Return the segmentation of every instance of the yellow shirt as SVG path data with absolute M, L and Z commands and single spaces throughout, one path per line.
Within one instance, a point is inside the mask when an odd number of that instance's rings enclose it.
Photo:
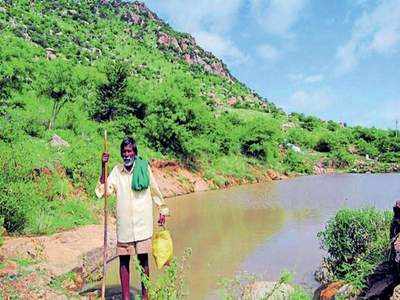
M 107 179 L 107 195 L 115 194 L 117 199 L 116 207 L 117 223 L 117 238 L 118 242 L 130 242 L 142 240 L 152 237 L 153 233 L 153 209 L 152 200 L 156 203 L 161 214 L 168 215 L 169 211 L 164 202 L 163 197 L 159 189 L 151 170 L 150 166 L 148 167 L 150 180 L 149 188 L 141 191 L 136 191 L 132 190 L 131 185 L 133 166 L 129 173 L 125 168 L 123 164 L 117 164 L 112 170 Z M 100 199 L 104 194 L 104 184 L 98 183 L 95 192 Z

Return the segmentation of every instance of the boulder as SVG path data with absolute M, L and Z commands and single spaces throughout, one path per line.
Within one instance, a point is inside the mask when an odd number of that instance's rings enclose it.
M 273 180 L 279 180 L 280 178 L 279 173 L 271 169 L 267 170 L 267 173 L 268 177 L 272 179 Z
M 234 106 L 238 101 L 236 97 L 232 97 L 228 99 L 227 104 L 231 106 Z
M 345 284 L 343 281 L 337 281 L 328 284 L 324 284 L 314 292 L 314 296 L 313 299 L 316 300 L 333 300 L 337 294 L 338 292 Z
M 351 284 L 347 283 L 348 284 L 344 284 L 337 292 L 335 297 L 337 298 L 344 299 L 350 299 L 353 297 L 355 297 L 356 291 L 355 289 Z
M 331 268 L 329 264 L 324 260 L 321 263 L 321 264 L 315 272 L 314 275 L 315 280 L 323 284 L 327 284 L 331 282 L 333 280 L 334 276 Z
M 170 45 L 171 41 L 170 36 L 168 34 L 161 32 L 160 32 L 158 36 L 158 44 L 164 46 L 164 47 L 168 47 Z
M 260 299 L 279 300 L 290 300 L 290 295 L 294 292 L 294 288 L 290 285 L 285 283 L 274 282 L 264 281 L 257 281 L 245 287 L 245 290 L 241 298 L 242 299 L 256 300 Z
M 144 24 L 144 20 L 138 15 L 132 12 L 127 12 L 123 17 L 123 19 L 129 23 L 136 25 L 140 25 L 140 26 Z
M 393 293 L 391 297 L 390 300 L 400 300 L 400 285 L 398 285 L 394 288 Z
M 56 134 L 54 134 L 50 141 L 50 145 L 54 147 L 68 147 L 70 146 L 68 142 L 67 142 L 57 135 Z
M 51 48 L 47 48 L 45 49 L 46 51 L 46 59 L 48 60 L 52 60 L 57 58 L 55 50 Z

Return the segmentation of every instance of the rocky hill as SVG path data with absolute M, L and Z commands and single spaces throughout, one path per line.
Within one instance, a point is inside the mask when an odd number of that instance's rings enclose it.
M 337 123 L 295 113 L 288 115 L 234 78 L 221 60 L 198 46 L 190 35 L 175 31 L 142 3 L 99 0 L 63 0 L 51 1 L 5 0 L 0 3 L 0 155 L 0 164 L 3 173 L 0 182 L 0 220 L 9 233 L 41 234 L 98 222 L 99 203 L 94 200 L 93 191 L 99 172 L 99 156 L 103 148 L 103 133 L 106 128 L 110 138 L 111 166 L 119 161 L 119 144 L 122 137 L 128 134 L 136 138 L 142 156 L 150 160 L 165 194 L 169 196 L 209 188 L 225 187 L 234 184 L 280 178 L 280 174 L 321 174 L 331 170 L 366 172 L 398 171 L 400 156 L 400 141 L 396 132 L 358 127 L 350 128 Z

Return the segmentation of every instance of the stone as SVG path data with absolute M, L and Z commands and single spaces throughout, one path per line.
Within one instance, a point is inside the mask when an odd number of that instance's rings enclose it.
M 291 128 L 297 127 L 296 126 L 294 123 L 290 122 L 282 124 L 281 129 L 286 131 L 287 130 Z M 262 103 L 265 104 L 265 103 L 266 102 Z
M 280 178 L 279 174 L 275 171 L 271 169 L 269 169 L 268 171 L 267 169 L 267 173 L 268 177 L 272 179 L 273 180 L 278 180 Z
M 54 134 L 50 141 L 50 145 L 54 147 L 68 147 L 70 146 L 68 142 L 67 142 L 57 135 L 56 134 Z
M 123 17 L 126 22 L 136 25 L 142 25 L 144 22 L 142 18 L 138 15 L 132 12 L 127 12 Z
M 228 99 L 227 104 L 231 106 L 234 106 L 238 101 L 236 97 L 232 97 Z
M 321 263 L 321 264 L 314 274 L 315 280 L 323 284 L 327 284 L 333 280 L 333 274 L 331 268 L 328 263 L 324 260 Z
M 170 38 L 171 44 L 173 47 L 174 48 L 179 51 L 181 51 L 181 49 L 177 40 L 175 37 L 171 37 L 173 38 Z
M 319 298 L 321 300 L 332 300 L 336 297 L 335 296 L 340 289 L 344 284 L 344 282 L 340 281 L 336 281 L 338 282 L 335 282 L 328 284 L 326 288 L 321 291 Z
M 189 64 L 193 64 L 193 60 L 191 56 L 189 55 L 191 54 L 185 54 L 184 56 L 184 60 Z
M 400 300 L 400 285 L 398 285 L 394 288 L 393 293 L 391 297 L 390 300 Z
M 55 50 L 51 48 L 47 48 L 45 49 L 46 51 L 46 59 L 48 60 L 52 60 L 57 58 Z
M 180 47 L 182 50 L 182 51 L 186 52 L 188 49 L 188 44 L 182 41 L 179 42 Z
M 265 281 L 257 281 L 245 287 L 245 291 L 240 299 L 258 300 L 258 299 L 281 300 L 290 300 L 290 295 L 294 292 L 294 288 L 288 284 L 284 283 L 273 282 Z
M 350 299 L 353 295 L 354 297 L 355 292 L 355 288 L 350 284 L 345 284 L 340 288 L 339 289 L 336 294 L 336 297 L 338 297 L 342 299 Z
M 170 42 L 170 37 L 166 33 L 160 32 L 158 38 L 158 44 L 159 44 L 163 46 L 167 47 L 169 46 L 171 41 Z

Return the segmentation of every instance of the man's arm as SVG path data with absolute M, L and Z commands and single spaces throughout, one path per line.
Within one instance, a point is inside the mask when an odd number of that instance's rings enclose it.
M 164 199 L 156 181 L 149 165 L 148 167 L 150 180 L 150 185 L 151 195 L 153 200 L 157 206 L 158 208 L 159 214 L 160 214 L 158 222 L 160 225 L 164 225 L 165 221 L 165 216 L 169 216 L 171 214 L 170 213 L 169 209 L 165 203 Z
M 100 178 L 95 190 L 95 192 L 98 198 L 100 198 L 104 196 L 105 192 L 105 169 L 106 163 L 108 163 L 109 158 L 109 154 L 107 153 L 103 153 L 102 160 L 102 166 Z M 111 195 L 113 194 L 115 190 L 114 183 L 115 172 L 115 168 L 114 168 L 109 175 L 107 179 L 107 195 Z

